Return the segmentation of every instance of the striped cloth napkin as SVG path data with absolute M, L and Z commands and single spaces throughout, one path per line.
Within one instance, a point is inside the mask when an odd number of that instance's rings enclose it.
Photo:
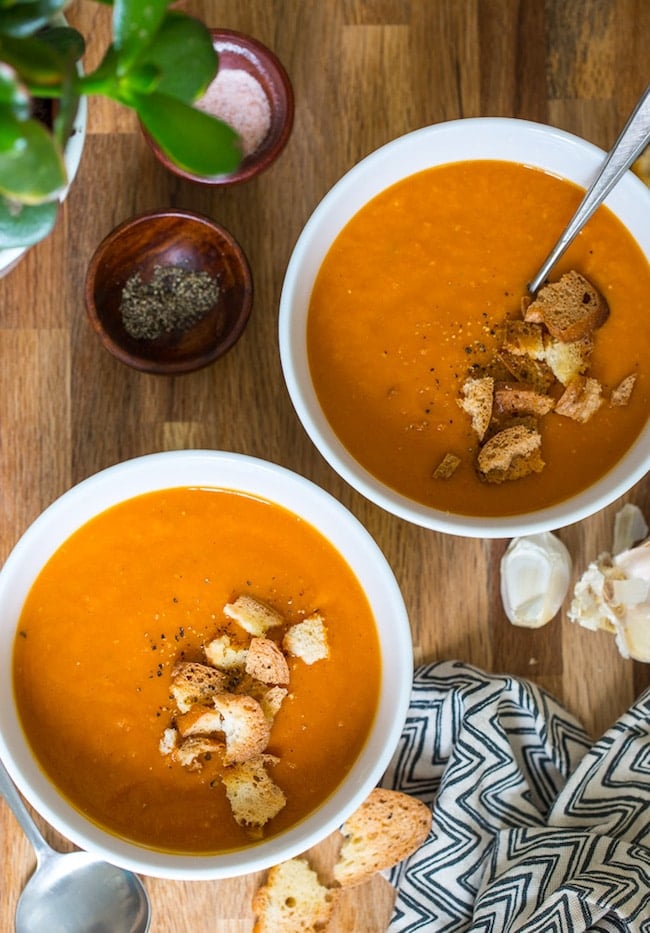
M 423 799 L 433 810 L 433 826 L 427 842 L 410 858 L 386 874 L 398 893 L 389 933 L 524 933 L 620 933 L 650 933 L 650 690 L 645 692 L 605 735 L 593 746 L 581 725 L 549 695 L 530 682 L 505 675 L 492 675 L 460 662 L 440 662 L 421 667 L 415 673 L 409 713 L 398 748 L 382 783 Z

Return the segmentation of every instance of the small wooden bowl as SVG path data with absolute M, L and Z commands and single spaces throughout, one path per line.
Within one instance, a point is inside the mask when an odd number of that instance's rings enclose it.
M 219 57 L 219 71 L 241 69 L 256 79 L 264 91 L 270 104 L 271 122 L 266 136 L 258 148 L 243 159 L 238 169 L 232 174 L 206 177 L 194 174 L 174 164 L 141 124 L 143 135 L 158 160 L 171 172 L 185 179 L 207 185 L 218 186 L 237 184 L 248 180 L 265 170 L 274 162 L 286 145 L 292 130 L 294 115 L 294 97 L 291 82 L 284 67 L 275 54 L 258 40 L 233 30 L 210 29 L 214 45 Z
M 143 372 L 165 375 L 185 373 L 207 366 L 226 353 L 239 339 L 248 321 L 252 307 L 253 286 L 249 264 L 240 246 L 227 230 L 206 217 L 183 210 L 165 209 L 143 213 L 119 224 L 98 246 L 89 263 L 85 284 L 85 305 L 90 322 L 104 347 L 123 363 Z M 144 282 L 149 282 L 156 266 L 172 266 L 195 272 L 205 272 L 218 281 L 219 292 L 217 302 L 202 319 L 188 328 L 176 330 L 151 339 L 132 337 L 125 327 L 120 307 L 125 284 L 137 272 Z

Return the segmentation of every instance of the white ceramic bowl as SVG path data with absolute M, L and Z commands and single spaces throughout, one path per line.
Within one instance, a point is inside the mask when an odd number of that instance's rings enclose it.
M 66 492 L 38 517 L 15 546 L 0 573 L 0 755 L 17 786 L 34 808 L 57 830 L 81 848 L 98 854 L 110 862 L 149 876 L 189 880 L 224 878 L 264 869 L 313 846 L 333 831 L 363 800 L 380 779 L 397 745 L 409 702 L 413 665 L 409 622 L 401 594 L 390 567 L 368 532 L 339 502 L 307 480 L 272 463 L 233 453 L 209 451 L 177 451 L 149 455 L 122 463 L 98 473 Z M 383 662 L 380 702 L 368 740 L 344 782 L 324 804 L 294 828 L 252 847 L 221 855 L 187 856 L 162 853 L 121 840 L 88 821 L 62 797 L 37 764 L 20 726 L 12 688 L 12 647 L 21 610 L 34 578 L 54 551 L 82 524 L 111 506 L 144 492 L 180 486 L 216 487 L 246 492 L 284 506 L 319 530 L 346 559 L 366 593 L 375 617 Z
M 366 498 L 395 515 L 423 527 L 461 536 L 500 538 L 551 530 L 577 521 L 605 507 L 631 488 L 650 469 L 650 423 L 615 468 L 585 491 L 557 505 L 526 514 L 498 517 L 473 517 L 441 511 L 416 502 L 380 482 L 356 461 L 336 436 L 321 408 L 311 379 L 306 348 L 306 331 L 310 298 L 316 275 L 334 239 L 355 213 L 377 194 L 405 177 L 434 166 L 470 159 L 495 159 L 535 166 L 587 188 L 597 173 L 605 156 L 602 150 L 574 135 L 545 125 L 507 118 L 474 118 L 443 123 L 420 129 L 390 142 L 363 159 L 336 183 L 311 215 L 295 246 L 287 268 L 281 296 L 279 319 L 279 344 L 283 373 L 294 408 L 310 438 L 335 471 Z M 634 237 L 650 259 L 650 190 L 629 171 L 605 201 Z

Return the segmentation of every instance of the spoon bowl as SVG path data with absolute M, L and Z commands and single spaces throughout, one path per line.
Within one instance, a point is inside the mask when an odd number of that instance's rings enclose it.
M 63 854 L 51 848 L 40 833 L 20 797 L 3 765 L 0 762 L 0 790 L 34 848 L 37 859 L 37 868 L 25 887 L 19 899 L 16 912 L 16 933 L 108 933 L 147 933 L 150 921 L 150 906 L 146 889 L 136 874 L 112 865 L 82 851 Z

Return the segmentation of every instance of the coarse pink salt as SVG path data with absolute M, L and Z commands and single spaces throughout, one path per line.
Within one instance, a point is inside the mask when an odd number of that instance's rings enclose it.
M 227 69 L 220 70 L 203 95 L 196 103 L 197 107 L 222 120 L 234 129 L 240 135 L 244 156 L 250 155 L 258 149 L 268 133 L 271 123 L 271 108 L 264 89 L 254 76 L 242 69 Z

